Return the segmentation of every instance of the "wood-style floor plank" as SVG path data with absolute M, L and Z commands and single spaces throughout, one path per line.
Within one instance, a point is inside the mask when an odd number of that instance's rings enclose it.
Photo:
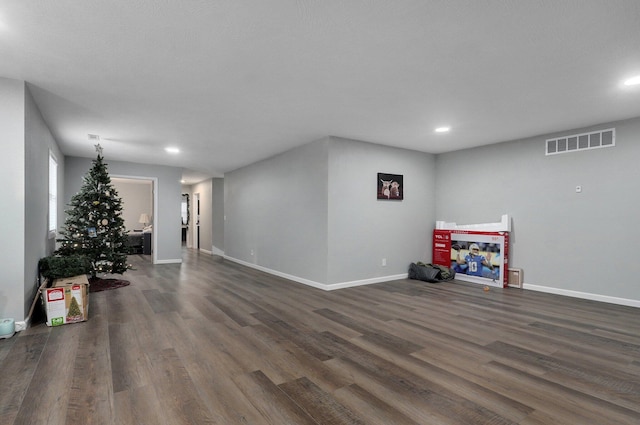
M 14 421 L 14 425 L 51 424 L 62 424 L 66 423 L 67 408 L 70 398 L 73 381 L 75 361 L 78 350 L 79 336 L 86 328 L 91 326 L 86 322 L 82 322 L 71 325 L 60 327 L 60 332 L 51 333 L 41 354 L 38 364 Z
M 567 424 L 628 425 L 640 423 L 640 309 L 511 288 L 483 291 L 481 286 L 463 282 L 434 284 L 403 279 L 327 292 L 283 279 L 213 256 L 184 249 L 182 264 L 152 265 L 146 255 L 129 256 L 134 268 L 122 276 L 132 283 L 127 287 L 90 294 L 89 321 L 52 328 L 41 322 L 7 340 L 0 340 L 0 421 L 2 425 L 32 424 L 178 425 L 183 424 L 320 425 L 331 424 L 404 425 L 517 424 L 522 425 Z
M 162 352 L 159 360 L 153 367 L 152 379 L 162 412 L 166 422 L 175 425 L 184 425 L 197 424 L 208 425 L 214 423 L 206 407 L 205 401 L 201 399 L 195 386 L 182 361 L 174 349 L 167 349 Z
M 351 425 L 363 425 L 367 423 L 362 420 L 348 408 L 339 403 L 328 393 L 324 391 L 308 379 L 303 377 L 296 380 L 284 383 L 278 386 L 298 405 L 304 406 L 304 410 L 319 424 L 336 425 L 340 424 Z
M 335 391 L 335 396 L 347 407 L 358 414 L 362 417 L 367 419 L 366 423 L 370 425 L 386 425 L 390 424 L 399 425 L 421 425 L 421 423 L 415 422 L 395 408 L 394 406 L 368 392 L 355 383 L 350 385 L 343 387 Z
M 99 297 L 92 305 L 92 326 L 82 326 L 82 332 L 79 336 L 78 349 L 75 357 L 73 379 L 69 394 L 66 419 L 68 423 L 80 423 L 88 425 L 106 425 L 113 424 L 113 414 L 114 410 L 113 399 L 114 392 L 111 377 L 111 368 L 109 350 L 109 339 L 105 297 Z
M 296 425 L 319 425 L 308 414 L 260 371 L 256 371 L 243 375 L 237 376 L 234 380 L 244 394 L 261 414 L 265 423 L 271 424 Z
M 11 341 L 5 339 L 0 343 L 10 348 L 0 364 L 1 380 L 2 389 L 0 389 L 0 415 L 1 423 L 9 424 L 13 422 L 24 400 L 25 395 L 29 387 L 39 363 L 43 351 L 49 337 L 47 333 L 32 333 L 26 331 L 19 337 L 14 336 Z
M 128 425 L 132 424 L 141 425 L 170 425 L 164 414 L 164 408 L 158 399 L 154 385 L 137 387 L 118 392 L 114 396 L 114 424 L 119 425 Z

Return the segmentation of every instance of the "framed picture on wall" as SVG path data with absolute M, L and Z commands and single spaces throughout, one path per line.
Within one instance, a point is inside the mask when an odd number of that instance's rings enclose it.
M 377 199 L 386 200 L 403 200 L 403 175 L 383 173 L 377 173 Z

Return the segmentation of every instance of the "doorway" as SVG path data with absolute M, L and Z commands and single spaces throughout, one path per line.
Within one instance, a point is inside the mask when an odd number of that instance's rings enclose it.
M 134 232 L 130 240 L 136 239 L 137 235 L 141 241 L 140 253 L 151 260 L 155 265 L 156 261 L 156 224 L 157 201 L 155 188 L 157 184 L 157 179 L 150 177 L 126 176 L 119 175 L 111 177 L 111 182 L 117 191 L 122 201 L 122 216 L 125 222 L 125 227 L 129 233 Z
M 187 243 L 188 235 L 188 231 L 190 223 L 190 195 L 187 193 L 183 193 L 181 201 L 181 228 L 182 232 L 181 238 L 182 246 L 184 247 L 188 246 L 188 241 Z
M 200 193 L 194 193 L 194 207 L 193 205 L 195 215 L 194 220 L 194 247 L 198 250 L 200 250 Z

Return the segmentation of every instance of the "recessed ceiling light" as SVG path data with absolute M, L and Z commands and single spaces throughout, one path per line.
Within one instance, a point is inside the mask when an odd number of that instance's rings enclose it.
M 633 77 L 626 80 L 625 80 L 623 84 L 626 86 L 639 85 L 640 85 L 640 75 Z
M 450 127 L 446 127 L 446 126 L 444 127 L 439 127 L 435 129 L 435 132 L 440 133 L 445 133 L 450 131 Z
M 168 147 L 164 149 L 166 150 L 165 151 L 172 154 L 176 154 L 180 152 L 180 150 L 178 148 L 174 147 Z

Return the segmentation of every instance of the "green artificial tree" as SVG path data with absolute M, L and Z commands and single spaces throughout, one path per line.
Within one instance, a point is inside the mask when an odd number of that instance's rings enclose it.
M 51 280 L 70 277 L 89 273 L 91 266 L 91 262 L 83 255 L 76 254 L 66 256 L 54 255 L 42 258 L 39 261 L 38 270 L 42 277 Z
M 99 273 L 123 274 L 129 267 L 126 262 L 129 251 L 127 244 L 128 239 L 122 215 L 122 202 L 111 182 L 106 165 L 103 161 L 102 149 L 98 143 L 96 147 L 98 154 L 93 166 L 85 176 L 83 184 L 79 192 L 73 196 L 66 212 L 67 216 L 64 227 L 61 231 L 62 238 L 58 239 L 61 244 L 55 254 L 63 256 L 81 255 L 87 258 L 90 264 L 89 271 L 92 279 Z

